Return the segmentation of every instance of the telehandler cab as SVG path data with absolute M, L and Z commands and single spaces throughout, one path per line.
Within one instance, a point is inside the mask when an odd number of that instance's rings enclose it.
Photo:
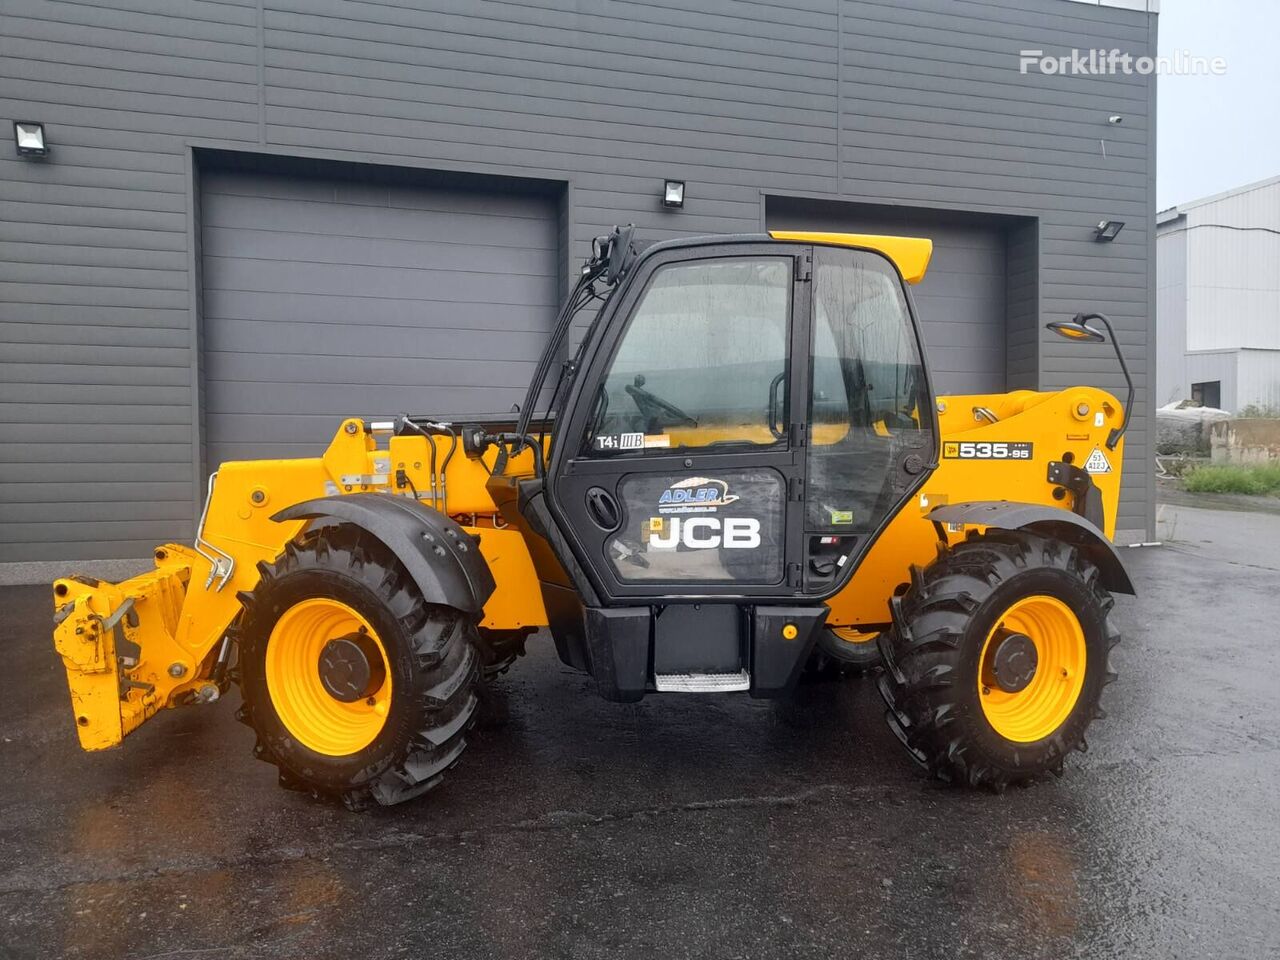
M 631 702 L 651 692 L 746 692 L 758 698 L 786 695 L 808 664 L 878 665 L 889 725 L 914 758 L 943 780 L 998 789 L 1060 769 L 1096 715 L 1109 671 L 1111 593 L 1134 591 L 1112 544 L 1128 405 L 1097 389 L 935 397 L 908 286 L 922 280 L 933 249 L 928 239 L 792 232 L 660 242 L 637 254 L 630 226 L 599 238 L 560 314 L 518 415 L 344 421 L 320 458 L 223 463 L 212 476 L 194 544 L 158 546 L 153 570 L 116 585 L 76 575 L 54 583 L 55 645 L 65 664 L 80 743 L 87 751 L 112 747 L 162 709 L 218 701 L 235 682 L 244 700 L 237 716 L 256 731 L 255 755 L 279 767 L 280 784 L 360 805 L 397 803 L 428 791 L 461 756 L 487 678 L 509 668 L 532 633 L 548 627 L 561 661 L 591 674 L 605 699 Z M 1072 340 L 1103 341 L 1096 313 L 1049 325 Z M 567 350 L 575 316 L 598 306 L 572 354 Z

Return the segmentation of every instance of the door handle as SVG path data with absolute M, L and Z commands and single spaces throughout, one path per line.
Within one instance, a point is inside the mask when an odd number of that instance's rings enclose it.
M 594 523 L 604 531 L 610 532 L 616 529 L 620 525 L 621 519 L 619 507 L 614 497 L 601 487 L 592 487 L 587 492 L 586 497 L 588 514 Z
M 767 414 L 769 430 L 775 439 L 782 439 L 785 435 L 785 430 L 779 426 L 778 409 L 778 387 L 784 384 L 786 377 L 786 370 L 773 377 L 769 389 L 768 410 Z

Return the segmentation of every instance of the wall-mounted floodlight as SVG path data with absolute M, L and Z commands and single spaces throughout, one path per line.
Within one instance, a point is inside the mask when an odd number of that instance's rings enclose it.
M 43 124 L 39 122 L 21 121 L 15 121 L 13 125 L 17 154 L 22 157 L 33 158 L 43 158 L 49 155 L 49 149 L 46 144 Z
M 1109 450 L 1114 450 L 1116 445 L 1127 429 L 1135 395 L 1134 384 L 1113 329 L 1108 319 L 1100 313 L 1078 313 L 1069 321 L 1054 321 L 1046 324 L 1047 329 L 1067 339 L 1077 342 L 1103 343 L 1110 339 L 1127 385 L 1127 398 L 1125 402 L 1123 419 L 1120 426 L 1112 429 L 1107 438 L 1106 445 Z M 1106 334 L 1092 326 L 1089 321 L 1100 321 L 1106 329 Z
M 1109 220 L 1101 220 L 1095 229 L 1094 239 L 1099 242 L 1111 242 L 1117 237 L 1125 225 L 1123 221 Z
M 685 182 L 676 180 L 666 180 L 664 184 L 663 197 L 662 202 L 663 206 L 671 208 L 682 208 L 684 204 L 685 192 Z

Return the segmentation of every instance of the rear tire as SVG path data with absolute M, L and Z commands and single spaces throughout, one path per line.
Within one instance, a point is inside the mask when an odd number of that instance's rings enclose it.
M 340 799 L 353 810 L 374 801 L 385 806 L 409 800 L 437 786 L 465 749 L 467 732 L 475 721 L 479 672 L 475 618 L 455 609 L 427 603 L 397 558 L 380 542 L 357 528 L 342 525 L 314 530 L 289 545 L 273 564 L 259 564 L 260 582 L 250 594 L 240 594 L 244 610 L 236 630 L 239 643 L 239 679 L 244 702 L 238 717 L 257 732 L 255 756 L 278 767 L 281 786 Z M 369 660 L 385 673 L 385 685 L 351 702 L 325 699 L 318 663 L 311 674 L 316 630 L 360 622 L 358 641 L 367 633 L 376 641 L 377 651 L 365 641 Z
M 924 571 L 913 567 L 911 587 L 892 603 L 895 625 L 879 640 L 886 668 L 878 684 L 888 707 L 886 721 L 913 757 L 938 778 L 952 783 L 1003 790 L 1009 784 L 1031 781 L 1046 772 L 1060 774 L 1067 754 L 1088 749 L 1084 734 L 1093 720 L 1104 715 L 1099 705 L 1103 688 L 1114 679 L 1108 655 L 1120 638 L 1107 622 L 1113 599 L 1100 583 L 1098 569 L 1074 546 L 1023 531 L 990 530 L 946 549 Z M 1000 682 L 993 670 L 1000 641 L 1011 638 L 1025 648 L 1027 639 L 1035 646 L 1035 666 L 1030 675 Z

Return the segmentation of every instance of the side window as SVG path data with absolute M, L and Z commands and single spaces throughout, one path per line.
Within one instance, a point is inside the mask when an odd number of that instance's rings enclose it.
M 590 456 L 605 456 L 647 449 L 661 450 L 718 445 L 771 445 L 781 442 L 785 422 L 786 378 L 792 291 L 791 258 L 743 257 L 670 264 L 656 271 L 635 309 L 596 398 L 596 408 L 587 442 Z
M 809 404 L 810 436 L 806 527 L 810 530 L 857 533 L 874 530 L 893 501 L 897 459 L 905 447 L 926 447 L 931 441 L 932 418 L 922 412 L 928 403 L 919 351 L 899 276 L 880 256 L 863 251 L 821 248 L 815 250 L 813 358 Z

